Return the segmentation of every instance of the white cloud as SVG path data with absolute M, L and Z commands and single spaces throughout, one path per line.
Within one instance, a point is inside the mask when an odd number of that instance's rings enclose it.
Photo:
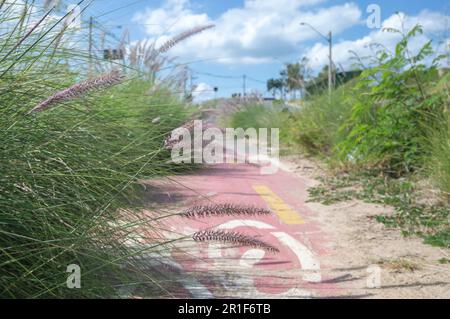
M 386 19 L 382 24 L 382 29 L 370 32 L 368 35 L 353 41 L 341 41 L 334 46 L 333 52 L 335 65 L 341 66 L 345 69 L 351 68 L 351 62 L 350 58 L 354 55 L 350 51 L 356 52 L 361 57 L 368 56 L 373 54 L 370 47 L 371 44 L 381 44 L 389 50 L 394 51 L 396 43 L 400 40 L 401 35 L 382 31 L 383 28 L 391 28 L 409 30 L 417 24 L 423 25 L 424 30 L 424 34 L 416 37 L 410 42 L 409 47 L 413 52 L 420 48 L 433 37 L 439 36 L 443 36 L 449 25 L 449 17 L 439 13 L 424 10 L 418 16 L 407 16 L 403 13 L 393 15 Z M 314 70 L 322 67 L 328 63 L 328 47 L 326 43 L 318 43 L 309 49 L 306 55 L 310 60 L 311 66 Z M 445 42 L 445 38 L 441 39 Z
M 348 28 L 361 22 L 361 11 L 356 4 L 351 3 L 319 9 L 310 6 L 323 2 L 323 0 L 245 0 L 243 7 L 229 9 L 216 19 L 212 19 L 207 14 L 194 12 L 190 0 L 167 0 L 162 7 L 155 9 L 148 9 L 135 15 L 134 21 L 147 25 L 145 29 L 149 37 L 154 39 L 158 38 L 157 42 L 161 43 L 175 34 L 195 26 L 212 23 L 216 24 L 216 28 L 205 32 L 190 39 L 173 48 L 172 54 L 189 58 L 212 59 L 222 58 L 217 62 L 230 63 L 253 63 L 270 61 L 275 57 L 282 57 L 299 51 L 299 44 L 303 41 L 316 38 L 316 34 L 307 28 L 300 26 L 300 21 L 309 22 L 321 31 L 326 32 L 331 28 L 338 34 Z
M 190 4 L 189 0 L 166 0 L 163 6 L 157 9 L 147 9 L 143 12 L 139 12 L 134 16 L 133 20 L 139 23 L 145 24 L 145 29 L 148 35 L 155 36 L 172 35 L 170 34 L 178 33 L 197 26 L 209 23 L 210 20 L 207 14 L 195 14 L 190 8 Z
M 201 83 L 196 86 L 196 87 L 192 93 L 193 98 L 195 103 L 200 103 L 214 98 L 214 89 L 213 87 L 206 83 Z

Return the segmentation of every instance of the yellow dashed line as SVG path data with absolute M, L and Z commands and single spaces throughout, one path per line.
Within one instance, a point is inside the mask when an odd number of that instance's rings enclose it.
M 257 185 L 252 187 L 267 203 L 273 211 L 277 214 L 281 221 L 288 225 L 298 225 L 305 224 L 305 221 L 300 217 L 299 213 L 293 210 L 285 201 L 272 191 L 269 187 L 261 185 Z

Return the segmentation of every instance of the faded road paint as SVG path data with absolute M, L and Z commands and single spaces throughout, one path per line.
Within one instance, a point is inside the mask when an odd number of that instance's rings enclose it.
M 305 281 L 317 283 L 321 281 L 320 264 L 316 259 L 313 252 L 310 251 L 307 247 L 285 232 L 271 232 L 271 234 L 277 238 L 281 243 L 290 249 L 297 257 L 301 266 L 301 270 L 309 271 L 302 276 Z M 216 228 L 229 230 L 241 227 L 254 227 L 260 229 L 274 230 L 273 226 L 262 222 L 250 220 L 235 220 L 224 223 Z M 257 263 L 257 261 L 253 263 L 253 265 Z
M 157 185 L 161 192 L 156 198 L 165 203 L 175 203 L 178 210 L 195 205 L 229 203 L 261 207 L 270 207 L 275 214 L 260 216 L 242 216 L 242 219 L 225 215 L 206 218 L 195 218 L 187 219 L 176 216 L 166 221 L 166 227 L 174 233 L 189 237 L 199 230 L 212 229 L 233 231 L 260 239 L 279 249 L 280 253 L 272 254 L 249 247 L 236 247 L 232 245 L 217 243 L 201 243 L 189 242 L 179 243 L 170 256 L 187 272 L 200 274 L 198 278 L 200 291 L 188 283 L 182 282 L 192 297 L 211 294 L 215 297 L 232 298 L 304 298 L 335 295 L 338 288 L 336 284 L 326 282 L 331 279 L 326 275 L 327 265 L 321 265 L 319 257 L 327 253 L 327 236 L 322 231 L 319 223 L 315 218 L 315 213 L 306 207 L 307 187 L 303 181 L 294 175 L 282 170 L 273 175 L 261 175 L 259 166 L 244 164 L 234 165 L 223 164 L 206 167 L 192 175 L 176 176 L 176 182 L 150 181 L 150 185 Z
M 305 222 L 296 211 L 295 211 L 280 197 L 272 191 L 269 187 L 261 185 L 256 185 L 252 187 L 266 202 L 274 212 L 275 212 L 282 222 L 288 225 L 300 225 L 305 224 Z

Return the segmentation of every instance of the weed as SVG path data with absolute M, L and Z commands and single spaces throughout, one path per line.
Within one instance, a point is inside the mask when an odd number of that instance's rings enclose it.
M 330 205 L 339 202 L 355 199 L 361 200 L 368 203 L 373 203 L 393 206 L 396 210 L 392 216 L 378 216 L 377 221 L 382 223 L 389 227 L 396 228 L 400 228 L 404 236 L 409 236 L 413 235 L 425 238 L 425 243 L 441 247 L 450 247 L 450 206 L 445 201 L 433 204 L 426 204 L 420 203 L 420 193 L 414 183 L 406 179 L 392 179 L 382 175 L 376 175 L 380 172 L 374 171 L 369 174 L 367 173 L 344 174 L 334 178 L 328 178 L 322 179 L 322 186 L 310 188 L 310 202 L 320 202 L 326 205 Z
M 398 272 L 406 271 L 409 272 L 414 272 L 420 270 L 421 268 L 419 265 L 409 260 L 405 259 L 401 258 L 403 259 L 387 260 L 383 260 L 378 263 L 379 265 L 395 271 Z

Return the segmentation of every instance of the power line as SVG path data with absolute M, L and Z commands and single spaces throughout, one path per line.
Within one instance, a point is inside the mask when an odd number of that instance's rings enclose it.
M 199 75 L 203 75 L 216 78 L 225 79 L 242 79 L 242 76 L 223 75 L 216 74 L 205 72 L 201 72 L 193 70 L 191 70 L 195 73 Z M 259 80 L 255 78 L 245 75 L 246 79 L 251 81 L 259 83 L 266 84 L 266 81 L 262 80 Z
M 132 6 L 144 1 L 147 1 L 145 0 L 138 0 L 134 2 L 133 2 L 121 7 L 108 11 L 100 15 L 95 17 L 97 19 L 101 17 L 103 17 L 110 14 Z
M 253 81 L 254 82 L 265 84 L 268 82 L 260 80 L 247 76 L 246 78 L 249 80 Z
M 131 26 L 159 26 L 162 24 L 150 23 L 122 23 L 118 24 L 104 24 L 105 27 L 114 27 Z
M 193 70 L 191 70 L 195 73 L 201 75 L 203 75 L 216 78 L 227 79 L 241 79 L 241 76 L 236 76 L 222 75 L 214 74 L 206 72 L 201 72 Z

